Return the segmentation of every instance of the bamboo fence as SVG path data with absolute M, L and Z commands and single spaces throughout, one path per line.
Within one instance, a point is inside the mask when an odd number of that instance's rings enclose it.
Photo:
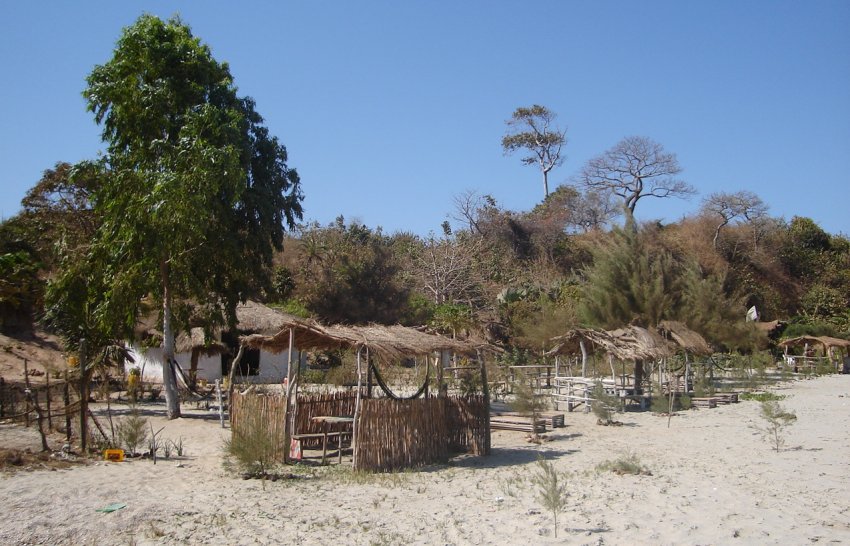
M 480 395 L 460 397 L 451 397 L 447 399 L 447 431 L 450 448 L 454 451 L 468 452 L 474 455 L 487 455 L 490 451 L 490 441 L 489 426 L 487 418 L 489 410 L 484 396 Z
M 325 424 L 313 422 L 312 418 L 318 416 L 353 416 L 356 398 L 356 391 L 305 395 L 298 395 L 297 400 L 294 427 L 294 434 L 317 434 L 323 432 Z M 301 447 L 317 447 L 322 445 L 322 438 L 303 438 Z
M 412 400 L 391 400 L 387 399 L 363 400 L 358 425 L 358 435 L 355 443 L 357 470 L 388 471 L 441 462 L 445 462 L 452 451 L 467 451 L 477 455 L 489 453 L 489 428 L 486 423 L 488 409 L 483 396 L 466 397 L 428 398 Z
M 448 436 L 446 432 L 446 400 L 439 398 L 427 398 L 411 400 L 372 399 L 361 400 L 361 411 L 357 425 L 357 436 L 354 447 L 356 451 L 354 458 L 356 462 L 355 470 L 388 471 L 447 461 L 449 452 Z
M 234 437 L 248 437 L 256 433 L 256 427 L 265 427 L 273 443 L 274 460 L 283 461 L 286 447 L 284 444 L 285 396 L 278 394 L 248 393 L 244 395 L 238 392 L 234 392 L 231 402 L 231 429 Z

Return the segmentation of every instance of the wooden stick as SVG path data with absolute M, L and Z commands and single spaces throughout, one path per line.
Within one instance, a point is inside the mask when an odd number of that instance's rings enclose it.
M 23 359 L 24 365 L 24 371 L 27 399 L 29 404 L 31 400 L 37 415 L 37 423 L 38 429 L 41 439 L 42 447 L 42 451 L 49 451 L 49 447 L 47 443 L 46 436 L 43 425 L 43 421 L 44 419 L 42 411 L 38 403 L 36 392 L 35 397 L 36 397 L 33 401 L 33 393 L 29 377 L 28 368 L 28 363 L 27 359 Z

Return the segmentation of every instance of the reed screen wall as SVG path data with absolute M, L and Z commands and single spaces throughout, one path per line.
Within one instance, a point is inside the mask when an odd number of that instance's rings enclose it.
M 361 410 L 357 424 L 357 437 L 354 445 L 357 470 L 390 471 L 447 461 L 451 452 L 464 451 L 477 455 L 489 454 L 490 438 L 488 422 L 489 410 L 484 396 L 425 398 L 412 400 L 374 399 L 361 399 Z M 231 426 L 235 435 L 242 428 L 264 422 L 278 440 L 279 460 L 283 460 L 283 425 L 285 417 L 285 400 L 282 395 L 251 393 L 245 395 L 235 392 L 232 403 Z M 322 432 L 322 425 L 311 422 L 312 417 L 322 415 L 354 415 L 355 392 L 298 396 L 294 433 L 307 434 Z M 322 438 L 309 438 L 302 440 L 302 447 L 320 447 Z

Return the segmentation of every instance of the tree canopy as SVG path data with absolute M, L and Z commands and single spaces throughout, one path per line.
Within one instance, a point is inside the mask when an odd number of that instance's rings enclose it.
M 655 197 L 659 198 L 672 197 L 686 198 L 695 193 L 696 189 L 676 177 L 682 170 L 675 155 L 665 151 L 662 145 L 646 137 L 633 136 L 625 138 L 603 154 L 589 160 L 580 173 L 579 182 L 589 190 L 612 193 L 623 199 L 624 212 L 628 223 L 633 225 L 634 211 L 639 200 L 645 197 Z
M 566 142 L 565 131 L 554 126 L 556 114 L 545 107 L 536 104 L 530 107 L 518 107 L 507 122 L 508 131 L 502 140 L 502 146 L 506 154 L 521 150 L 527 150 L 530 154 L 522 158 L 522 163 L 526 165 L 538 165 L 543 176 L 544 198 L 549 196 L 548 176 L 551 170 L 563 162 L 561 151 Z
M 209 49 L 177 17 L 166 21 L 146 14 L 124 30 L 109 61 L 92 69 L 84 95 L 108 149 L 103 159 L 91 165 L 101 172 L 104 182 L 90 195 L 100 224 L 86 258 L 88 270 L 100 276 L 103 297 L 81 298 L 95 304 L 93 314 L 108 321 L 119 320 L 129 332 L 140 313 L 142 299 L 149 295 L 160 304 L 166 364 L 173 358 L 177 315 L 183 327 L 190 316 L 208 325 L 235 322 L 235 304 L 270 284 L 270 268 L 273 251 L 281 248 L 285 227 L 292 227 L 302 215 L 300 181 L 296 172 L 287 166 L 286 150 L 265 128 L 252 99 L 238 97 L 227 63 L 216 62 Z M 170 417 L 179 416 L 175 382 L 170 364 L 162 366 Z

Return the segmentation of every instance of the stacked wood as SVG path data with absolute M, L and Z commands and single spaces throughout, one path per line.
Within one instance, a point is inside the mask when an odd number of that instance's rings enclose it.
M 692 398 L 691 401 L 692 406 L 696 407 L 711 408 L 715 408 L 717 404 L 717 399 L 713 397 L 701 397 L 697 398 Z
M 532 433 L 544 433 L 546 430 L 546 422 L 542 419 L 536 420 L 533 427 L 531 418 L 517 416 L 503 416 L 499 417 L 490 417 L 490 425 L 491 429 L 500 430 L 505 430 L 518 431 Z
M 712 398 L 716 398 L 719 404 L 725 404 L 736 403 L 739 401 L 738 397 L 738 393 L 731 392 L 729 393 L 715 393 Z
M 543 412 L 539 415 L 539 419 L 543 421 L 545 425 L 553 429 L 565 427 L 565 417 L 563 413 L 557 412 Z M 491 418 L 509 418 L 522 417 L 519 413 L 510 411 L 494 411 Z

